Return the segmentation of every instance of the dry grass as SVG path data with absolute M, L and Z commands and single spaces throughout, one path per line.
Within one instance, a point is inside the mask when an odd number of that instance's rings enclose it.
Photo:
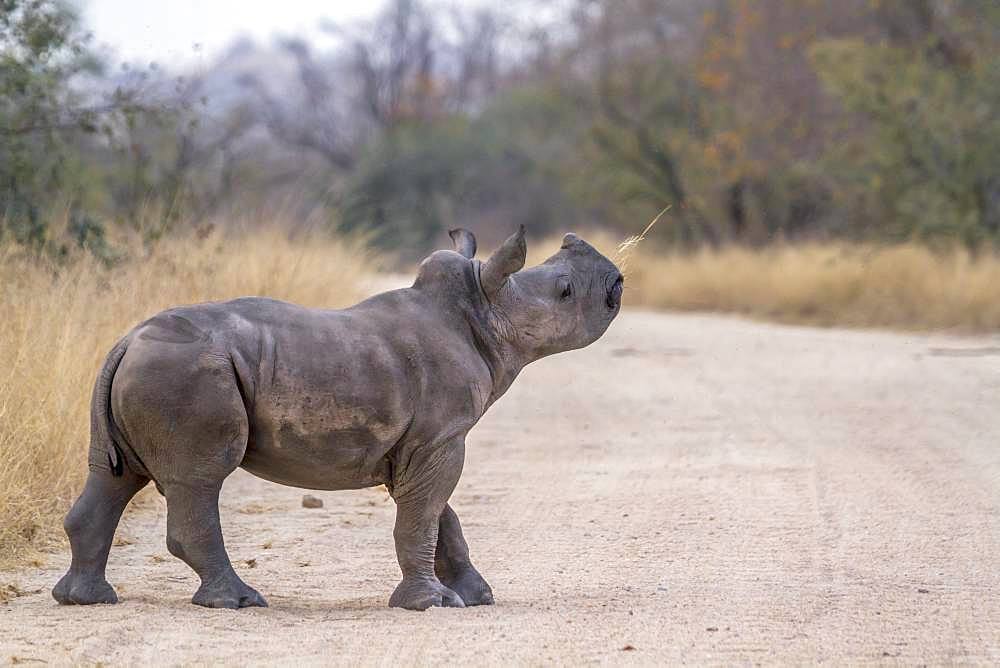
M 761 250 L 735 247 L 685 254 L 659 251 L 649 241 L 629 247 L 625 305 L 681 310 L 735 313 L 762 319 L 823 326 L 872 327 L 913 330 L 1000 331 L 1000 257 L 988 251 L 975 256 L 963 250 L 936 252 L 917 244 L 882 246 L 839 243 L 823 244 L 777 245 Z M 609 257 L 614 259 L 622 240 L 601 235 L 585 237 Z M 558 242 L 539 243 L 536 257 L 545 257 L 558 247 Z
M 110 269 L 82 252 L 59 265 L 44 263 L 13 244 L 0 245 L 0 491 L 0 567 L 16 564 L 38 548 L 62 540 L 61 519 L 85 478 L 89 427 L 88 408 L 92 383 L 107 351 L 120 336 L 141 320 L 168 306 L 247 295 L 266 295 L 312 306 L 339 307 L 361 299 L 364 279 L 373 269 L 372 259 L 361 242 L 315 239 L 293 242 L 276 231 L 262 231 L 234 240 L 215 237 L 165 240 L 149 252 L 134 247 L 129 259 Z

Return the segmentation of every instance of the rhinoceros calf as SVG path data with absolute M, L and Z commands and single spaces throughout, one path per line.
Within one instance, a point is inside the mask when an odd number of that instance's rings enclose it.
M 484 263 L 474 259 L 476 242 L 467 230 L 452 230 L 455 251 L 436 251 L 422 262 L 413 287 L 383 293 L 344 310 L 314 310 L 271 299 L 248 298 L 169 309 L 140 324 L 113 347 L 97 379 L 92 397 L 89 478 L 64 523 L 72 548 L 72 565 L 51 593 L 62 604 L 115 603 L 118 597 L 104 577 L 108 554 L 122 510 L 135 493 L 152 479 L 167 501 L 167 548 L 197 572 L 202 582 L 191 602 L 210 607 L 266 606 L 266 600 L 235 573 L 224 547 L 217 502 L 223 480 L 239 466 L 264 479 L 297 487 L 338 491 L 385 484 L 397 505 L 394 540 L 402 577 L 388 604 L 409 609 L 493 604 L 492 589 L 472 565 L 458 518 L 447 502 L 462 472 L 466 434 L 505 391 L 526 364 L 550 354 L 583 347 L 600 338 L 619 311 L 623 278 L 616 266 L 575 234 L 566 235 L 560 250 L 541 265 L 523 271 L 526 249 L 523 226 Z

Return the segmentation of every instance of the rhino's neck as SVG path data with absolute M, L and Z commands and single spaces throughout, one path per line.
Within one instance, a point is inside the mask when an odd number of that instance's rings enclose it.
M 480 327 L 478 332 L 473 327 L 477 350 L 489 368 L 492 382 L 492 392 L 488 403 L 491 404 L 506 392 L 522 369 L 530 360 L 524 357 L 504 334 L 505 320 L 501 314 L 490 312 L 485 317 L 485 326 Z
M 484 295 L 480 281 L 480 262 L 474 260 L 472 264 L 472 277 L 475 282 L 475 290 L 477 298 L 473 300 L 473 308 L 466 315 L 476 349 L 490 371 L 492 390 L 486 407 L 494 402 L 507 391 L 523 367 L 531 361 L 515 344 L 516 339 L 513 325 L 501 310 L 491 306 Z
M 435 312 L 434 321 L 440 326 L 445 326 L 459 333 L 470 345 L 469 354 L 482 361 L 489 372 L 489 395 L 486 399 L 484 410 L 506 391 L 528 360 L 522 358 L 513 342 L 511 324 L 486 299 L 479 277 L 480 261 L 461 258 L 461 263 L 456 262 L 457 254 L 440 251 L 424 262 L 412 289 L 429 299 L 424 308 L 432 308 Z M 476 381 L 484 380 L 480 376 Z

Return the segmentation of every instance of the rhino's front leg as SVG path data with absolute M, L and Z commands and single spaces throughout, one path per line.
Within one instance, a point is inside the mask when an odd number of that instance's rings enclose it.
M 445 444 L 419 446 L 409 459 L 404 469 L 394 471 L 392 493 L 397 505 L 397 511 L 394 534 L 397 557 L 402 573 L 402 580 L 390 597 L 389 606 L 423 611 L 431 606 L 464 607 L 463 599 L 440 581 L 435 573 L 435 560 L 440 516 L 460 476 L 464 458 L 464 441 L 460 440 Z
M 459 519 L 450 505 L 446 505 L 440 517 L 435 566 L 435 571 L 440 581 L 449 588 L 459 594 L 466 606 L 485 605 L 492 605 L 494 600 L 491 588 L 471 563 L 468 547 L 463 535 Z

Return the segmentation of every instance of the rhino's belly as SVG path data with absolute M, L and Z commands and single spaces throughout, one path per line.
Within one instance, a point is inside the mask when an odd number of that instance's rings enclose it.
M 396 425 L 351 416 L 348 420 L 335 414 L 295 421 L 284 419 L 259 419 L 252 425 L 247 450 L 240 466 L 259 477 L 283 484 L 305 488 L 331 490 L 364 488 L 386 483 L 390 474 L 390 467 L 386 456 L 406 430 L 406 424 Z
M 370 487 L 388 482 L 389 466 L 385 456 L 387 450 L 380 444 L 358 435 L 339 433 L 315 435 L 311 438 L 290 440 L 286 438 L 262 443 L 256 440 L 248 447 L 241 466 L 258 477 L 286 485 L 314 489 L 332 490 Z

